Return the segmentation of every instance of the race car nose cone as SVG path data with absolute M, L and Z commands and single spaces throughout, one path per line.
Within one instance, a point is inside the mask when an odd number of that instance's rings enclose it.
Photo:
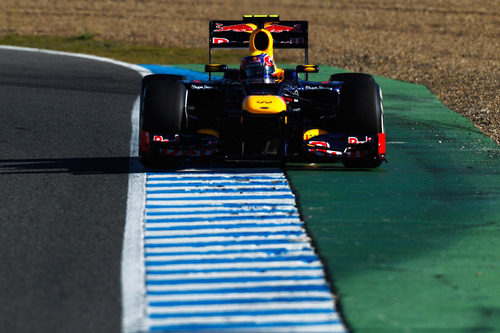
M 267 95 L 250 95 L 244 99 L 242 108 L 247 111 L 254 114 L 274 114 L 286 111 L 286 103 L 283 97 L 279 96 Z

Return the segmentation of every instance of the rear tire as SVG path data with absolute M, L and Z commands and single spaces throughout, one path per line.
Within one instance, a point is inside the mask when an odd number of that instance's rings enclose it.
M 330 81 L 343 81 L 340 98 L 340 120 L 342 131 L 354 134 L 363 134 L 375 136 L 379 133 L 384 133 L 382 97 L 380 88 L 371 75 L 360 73 L 341 73 L 330 76 Z M 377 154 L 364 159 L 343 160 L 345 167 L 368 168 L 374 168 L 379 166 L 382 161 Z
M 186 89 L 183 83 L 172 80 L 183 77 L 176 75 L 152 75 L 147 76 L 143 79 L 141 99 L 141 119 L 140 123 L 141 133 L 145 132 L 170 136 L 180 133 L 185 117 Z M 139 155 L 141 162 L 148 167 L 159 167 L 163 165 L 171 167 L 169 164 L 178 164 L 179 158 L 170 158 L 161 156 L 157 148 L 149 142 L 141 142 L 147 138 L 141 136 Z M 149 150 L 144 148 L 149 146 Z

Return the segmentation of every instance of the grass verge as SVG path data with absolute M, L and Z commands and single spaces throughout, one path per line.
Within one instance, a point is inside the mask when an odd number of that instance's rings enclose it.
M 137 64 L 171 64 L 204 63 L 208 62 L 208 48 L 191 48 L 169 47 L 135 44 L 118 41 L 106 41 L 95 39 L 92 34 L 86 32 L 74 37 L 41 36 L 25 35 L 12 35 L 0 36 L 0 44 L 5 45 L 29 47 L 61 51 L 82 53 L 105 57 Z M 228 50 L 226 51 L 217 51 L 216 61 L 222 63 L 239 63 L 246 50 Z
M 0 36 L 0 45 L 6 45 L 28 47 L 69 52 L 73 52 L 93 55 L 105 57 L 136 64 L 203 64 L 208 63 L 209 52 L 208 47 L 204 48 L 192 48 L 170 47 L 122 42 L 123 41 L 109 41 L 96 39 L 94 35 L 86 31 L 78 36 L 70 37 L 48 36 L 20 35 L 13 34 Z M 213 51 L 212 63 L 239 64 L 243 56 L 247 55 L 248 51 L 245 49 L 234 49 L 222 50 L 218 49 Z M 300 63 L 302 53 L 293 51 L 285 53 L 281 52 L 279 55 L 280 63 Z

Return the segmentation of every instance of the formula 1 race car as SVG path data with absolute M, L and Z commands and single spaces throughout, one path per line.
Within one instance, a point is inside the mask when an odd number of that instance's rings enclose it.
M 179 75 L 157 74 L 145 76 L 142 81 L 139 156 L 143 164 L 150 167 L 172 166 L 186 160 L 220 158 L 224 160 L 329 162 L 340 161 L 347 167 L 372 168 L 378 167 L 385 158 L 385 139 L 381 90 L 371 75 L 359 73 L 343 73 L 331 75 L 330 80 L 325 82 L 308 81 L 308 74 L 318 72 L 318 66 L 308 64 L 308 21 L 280 21 L 278 15 L 245 15 L 242 21 L 210 20 L 209 64 L 204 67 L 210 76 L 208 81 L 188 80 Z M 212 64 L 212 50 L 219 48 L 249 48 L 249 55 L 243 58 L 240 68 L 230 68 L 226 65 Z M 295 48 L 304 49 L 304 65 L 299 65 L 294 69 L 279 69 L 274 62 L 273 55 L 274 48 Z M 212 79 L 212 73 L 224 73 L 222 78 Z M 305 77 L 305 81 L 299 77 L 299 73 Z

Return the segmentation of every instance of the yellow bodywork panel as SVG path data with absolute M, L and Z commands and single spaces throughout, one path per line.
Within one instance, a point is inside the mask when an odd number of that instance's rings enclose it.
M 250 95 L 244 99 L 242 108 L 247 111 L 254 114 L 274 114 L 286 111 L 286 103 L 283 97 L 279 96 L 269 95 Z
M 196 132 L 199 134 L 202 134 L 209 135 L 213 136 L 217 138 L 220 138 L 220 133 L 213 129 L 203 128 L 204 129 L 200 129 Z
M 328 134 L 328 132 L 324 130 L 320 129 L 311 129 L 307 131 L 306 131 L 303 136 L 303 141 L 308 140 L 314 137 L 325 134 Z

